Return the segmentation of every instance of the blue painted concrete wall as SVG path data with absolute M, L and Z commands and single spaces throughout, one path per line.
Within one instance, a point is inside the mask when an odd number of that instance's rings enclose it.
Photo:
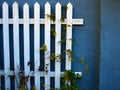
M 81 71 L 83 72 L 83 76 L 82 80 L 78 81 L 78 85 L 81 90 L 111 90 L 115 89 L 116 90 L 120 90 L 119 81 L 120 83 L 120 65 L 119 67 L 120 60 L 119 62 L 120 54 L 119 56 L 120 48 L 120 39 L 119 41 L 120 34 L 119 36 L 120 30 L 120 17 L 119 19 L 120 13 L 120 2 L 119 0 L 0 0 L 0 19 L 2 16 L 2 3 L 5 1 L 10 5 L 10 12 L 12 12 L 12 5 L 14 1 L 16 1 L 19 3 L 20 17 L 22 17 L 23 16 L 22 7 L 25 2 L 27 2 L 30 6 L 30 17 L 33 17 L 33 6 L 36 1 L 40 3 L 41 7 L 41 17 L 43 17 L 44 13 L 44 4 L 48 1 L 52 4 L 52 12 L 54 12 L 54 5 L 58 2 L 59 2 L 63 5 L 69 2 L 73 4 L 74 9 L 74 13 L 73 17 L 76 18 L 83 18 L 85 21 L 83 26 L 74 26 L 73 29 L 73 37 L 75 40 L 73 44 L 73 52 L 76 59 L 75 60 L 72 65 L 72 69 L 75 71 Z M 2 39 L 0 39 L 0 61 L 1 63 L 3 59 L 3 55 L 2 53 L 3 49 L 2 43 Z M 80 60 L 81 56 L 85 58 L 85 62 L 82 64 L 80 64 Z M 2 30 L 1 32 L 2 27 L 0 25 L 0 38 L 2 38 Z M 89 66 L 88 72 L 85 71 L 85 65 Z M 10 17 L 12 17 L 12 13 L 10 13 Z
M 100 90 L 120 90 L 120 83 L 119 85 L 120 81 L 120 0 L 101 0 L 101 52 L 100 75 Z

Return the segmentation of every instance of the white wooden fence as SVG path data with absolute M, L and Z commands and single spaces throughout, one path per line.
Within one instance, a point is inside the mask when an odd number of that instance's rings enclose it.
M 58 41 L 61 41 L 61 26 L 62 24 L 66 25 L 67 28 L 66 33 L 66 50 L 68 49 L 72 50 L 72 41 L 68 39 L 72 38 L 72 25 L 82 25 L 83 23 L 83 19 L 73 19 L 72 17 L 73 11 L 73 7 L 71 3 L 68 3 L 67 6 L 68 7 L 66 15 L 67 15 L 67 17 L 64 22 L 62 22 L 60 21 L 61 17 L 61 4 L 58 2 L 55 7 L 55 22 L 54 22 L 48 17 L 46 16 L 51 14 L 51 5 L 47 2 L 45 5 L 45 17 L 44 19 L 40 19 L 40 5 L 36 2 L 34 5 L 34 18 L 29 18 L 29 5 L 26 3 L 24 4 L 23 9 L 23 18 L 19 18 L 19 12 L 18 5 L 15 1 L 12 8 L 13 18 L 9 18 L 9 8 L 7 3 L 5 1 L 2 6 L 2 14 L 3 18 L 0 19 L 0 24 L 4 25 L 3 26 L 3 39 L 4 57 L 4 70 L 0 70 L 0 77 L 3 76 L 5 77 L 5 90 L 7 90 L 11 88 L 10 84 L 10 80 L 9 75 L 16 75 L 15 85 L 15 89 L 17 90 L 18 89 L 17 86 L 16 81 L 19 82 L 18 74 L 20 70 L 20 51 L 19 44 L 20 46 L 19 31 L 19 24 L 23 24 L 24 40 L 24 69 L 25 75 L 27 75 L 34 76 L 35 80 L 35 85 L 37 89 L 38 90 L 40 90 L 40 77 L 45 77 L 45 90 L 51 89 L 50 88 L 50 77 L 55 77 L 55 88 L 59 88 L 60 86 L 60 79 L 61 73 L 64 73 L 60 71 L 61 65 L 61 63 L 56 61 L 55 62 L 55 71 L 53 72 L 50 71 L 50 58 L 45 58 L 45 65 L 49 65 L 47 67 L 48 72 L 47 74 L 43 71 L 38 71 L 39 65 L 40 67 L 40 62 L 36 63 L 39 59 L 40 61 L 40 49 L 39 51 L 40 45 L 40 24 L 44 24 L 45 28 L 44 38 L 45 40 L 45 44 L 47 47 L 47 51 L 44 52 L 47 53 L 44 57 L 49 57 L 50 55 L 51 54 L 47 52 L 50 51 L 50 42 L 51 38 L 50 33 L 51 24 L 55 24 L 56 37 L 55 40 L 55 53 L 56 55 L 60 55 L 61 53 L 61 46 L 60 42 L 58 45 Z M 29 25 L 32 24 L 34 25 L 34 68 L 35 69 L 34 71 L 30 71 L 30 66 L 27 65 L 30 59 L 30 38 L 29 33 L 30 28 Z M 13 37 L 14 43 L 13 41 L 14 49 L 14 69 L 15 67 L 14 73 L 11 69 L 10 71 L 10 57 L 9 30 L 9 24 L 13 24 Z M 66 57 L 65 70 L 71 70 L 71 61 L 69 60 L 67 54 Z M 28 89 L 30 90 L 30 78 L 27 83 Z M 80 74 L 82 73 L 80 72 L 75 72 Z M 0 79 L 0 86 L 2 81 Z M 35 72 L 34 74 L 32 73 Z

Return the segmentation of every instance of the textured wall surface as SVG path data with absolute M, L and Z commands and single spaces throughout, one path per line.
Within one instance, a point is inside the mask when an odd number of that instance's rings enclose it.
M 120 17 L 119 19 L 120 15 L 120 0 L 102 0 L 101 3 L 101 52 L 100 75 L 100 90 L 120 90 L 120 84 L 119 86 L 120 80 L 120 38 L 119 40 L 120 36 Z

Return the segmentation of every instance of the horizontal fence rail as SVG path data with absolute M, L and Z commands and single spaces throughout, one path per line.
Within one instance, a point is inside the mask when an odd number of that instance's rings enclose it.
M 62 35 L 61 37 L 62 30 L 61 32 L 62 25 L 66 25 L 66 50 L 71 50 L 72 52 L 72 41 L 70 40 L 68 40 L 72 38 L 72 25 L 83 25 L 83 19 L 74 19 L 72 18 L 73 12 L 73 7 L 71 3 L 68 3 L 67 6 L 68 8 L 66 12 L 67 17 L 61 23 L 61 20 L 60 20 L 62 16 L 61 14 L 62 10 L 61 4 L 58 2 L 55 6 L 55 21 L 51 20 L 50 17 L 47 16 L 51 14 L 51 6 L 49 2 L 48 1 L 45 5 L 45 18 L 40 18 L 40 8 L 41 10 L 39 3 L 36 2 L 34 5 L 34 18 L 30 18 L 29 11 L 29 5 L 26 3 L 24 4 L 23 9 L 23 18 L 19 18 L 19 11 L 18 7 L 19 7 L 17 2 L 14 2 L 13 6 L 12 7 L 13 18 L 9 18 L 9 7 L 7 3 L 5 1 L 2 6 L 2 18 L 0 18 L 0 24 L 4 25 L 3 26 L 3 36 L 4 64 L 4 70 L 0 70 L 0 88 L 1 86 L 1 76 L 4 76 L 5 80 L 5 90 L 10 90 L 11 88 L 10 76 L 15 76 L 15 81 L 14 79 L 15 85 L 15 90 L 18 90 L 18 87 L 20 83 L 19 74 L 21 72 L 20 57 L 20 32 L 20 26 L 18 25 L 22 24 L 23 26 L 23 47 L 25 48 L 22 48 L 24 52 L 24 60 L 23 64 L 24 75 L 27 76 L 27 89 L 30 90 L 31 86 L 30 81 L 30 77 L 34 77 L 34 83 L 36 87 L 37 90 L 40 90 L 41 88 L 41 81 L 40 77 L 44 77 L 44 84 L 45 90 L 47 90 L 51 88 L 50 78 L 53 77 L 55 78 L 55 88 L 60 88 L 60 80 L 61 74 L 65 73 L 63 72 L 61 72 L 61 63 L 57 61 L 61 61 L 61 59 L 57 60 L 55 60 L 55 71 L 52 71 L 50 70 L 51 66 L 50 58 L 51 52 L 51 39 L 52 41 L 51 34 L 51 25 L 54 24 L 55 26 L 56 37 L 55 38 L 55 55 L 59 55 L 62 54 L 61 49 L 62 48 L 60 43 L 57 42 L 61 41 L 61 39 Z M 30 27 L 31 24 L 34 25 L 34 70 L 31 70 L 30 68 L 31 64 L 30 59 Z M 46 49 L 44 52 L 44 70 L 43 71 L 37 70 L 40 68 L 41 62 L 43 59 L 41 59 L 40 49 L 41 41 L 40 43 L 41 37 L 40 39 L 41 31 L 41 24 L 44 24 L 44 42 Z M 14 60 L 14 70 L 11 70 L 10 67 L 10 41 L 9 30 L 10 32 L 9 25 L 12 24 L 13 26 L 13 52 Z M 66 53 L 65 60 L 65 69 L 67 70 L 71 70 L 71 60 L 70 62 L 69 57 Z M 83 74 L 80 72 L 74 72 L 77 73 L 81 75 Z

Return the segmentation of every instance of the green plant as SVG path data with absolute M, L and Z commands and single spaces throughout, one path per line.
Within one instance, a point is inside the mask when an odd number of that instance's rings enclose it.
M 69 24 L 69 25 L 66 26 L 71 27 L 73 26 Z
M 62 22 L 64 22 L 65 21 L 65 17 L 63 15 L 60 20 Z
M 66 44 L 66 40 L 62 39 L 64 40 L 58 41 L 59 44 Z
M 83 56 L 80 60 L 81 65 L 85 60 L 85 58 Z
M 62 6 L 62 9 L 67 10 L 68 9 L 67 4 L 66 4 Z
M 74 74 L 76 73 L 71 70 L 65 70 L 63 74 L 61 75 L 61 79 L 63 83 L 59 89 L 55 88 L 49 89 L 52 90 L 79 90 L 77 86 L 76 85 L 76 81 L 82 77 L 78 74 Z
M 52 27 L 51 30 L 51 35 L 54 37 L 56 37 L 56 33 L 54 29 Z
M 40 46 L 40 50 L 47 50 L 47 47 L 44 43 L 41 48 Z
M 58 60 L 56 61 L 60 62 L 60 60 L 62 57 L 61 53 L 60 55 L 56 55 L 55 53 L 51 53 L 50 58 L 50 60 Z
M 21 85 L 19 85 L 18 88 L 20 90 L 26 90 L 25 86 Z
M 67 84 L 63 84 L 59 90 L 79 90 L 77 86 L 75 84 L 73 85 Z
M 65 82 L 69 83 L 69 81 L 72 85 L 73 84 L 77 81 L 75 80 L 81 78 L 82 77 L 78 74 L 74 74 L 76 73 L 71 70 L 66 70 L 65 69 L 64 74 L 62 74 L 62 81 Z
M 28 74 L 26 77 L 23 71 L 20 71 L 18 74 L 20 82 L 20 84 L 18 86 L 19 89 L 22 90 L 28 90 L 27 86 L 26 82 L 27 83 L 29 78 L 30 78 Z
M 31 90 L 36 90 L 36 86 L 31 86 Z
M 86 63 L 85 68 L 85 72 L 88 72 L 89 67 Z
M 65 51 L 67 55 L 69 60 L 72 61 L 73 60 L 72 56 L 73 58 L 73 52 L 69 49 L 68 49 Z
M 55 14 L 50 14 L 52 15 L 47 14 L 47 18 L 48 16 L 54 23 L 55 19 Z

